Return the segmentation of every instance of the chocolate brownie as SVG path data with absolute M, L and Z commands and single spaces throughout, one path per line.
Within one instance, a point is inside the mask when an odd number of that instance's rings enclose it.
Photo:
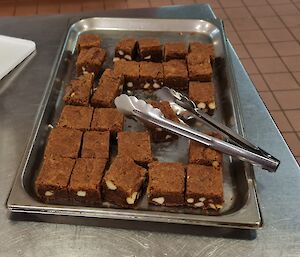
M 53 128 L 50 133 L 46 147 L 45 152 L 45 157 L 48 158 L 55 158 L 59 157 L 66 158 L 77 158 L 79 153 L 81 142 L 81 140 L 83 132 L 79 130 L 72 129 L 66 128 Z
M 198 81 L 207 82 L 212 80 L 213 71 L 212 68 L 210 58 L 206 56 L 196 52 L 192 52 L 187 55 L 187 62 L 189 75 L 189 79 L 193 81 Z
M 122 75 L 124 76 L 125 84 L 126 85 L 128 89 L 137 88 L 138 88 L 139 84 L 139 63 L 134 61 L 129 61 L 121 60 L 114 63 L 114 70 L 116 74 L 120 76 Z
M 80 158 L 77 159 L 70 179 L 70 183 L 68 187 L 69 193 L 69 197 L 72 204 L 76 204 L 92 206 L 98 206 L 101 202 L 101 180 L 104 174 L 106 164 L 107 160 L 105 159 L 98 159 Z
M 164 75 L 164 85 L 171 88 L 183 90 L 187 89 L 188 85 L 188 73 L 186 64 L 185 60 L 171 60 L 163 63 Z
M 122 59 L 125 59 L 130 61 L 135 59 L 136 54 L 136 50 L 137 42 L 135 39 L 131 38 L 125 38 L 118 42 L 118 43 L 115 48 L 115 57 Z
M 164 47 L 165 51 L 164 52 L 165 57 L 165 61 L 168 61 L 172 59 L 185 59 L 187 54 L 187 49 L 185 43 L 178 42 L 175 42 L 171 43 L 166 43 Z
M 122 156 L 125 155 L 130 157 L 134 159 L 134 161 L 141 165 L 145 166 L 153 160 L 152 156 L 150 140 L 150 137 L 148 132 L 131 132 L 125 131 L 127 132 L 119 132 L 117 137 L 118 141 L 118 155 Z
M 114 99 L 119 95 L 122 90 L 123 84 L 123 77 L 116 74 L 113 70 L 109 69 L 106 69 L 102 75 L 99 82 L 97 87 L 96 90 L 91 98 L 91 105 L 95 107 L 114 107 Z
M 77 80 L 72 80 L 65 90 L 64 101 L 66 104 L 73 105 L 88 106 L 89 102 L 90 95 L 94 77 L 94 75 L 90 73 L 84 73 L 86 74 L 80 76 Z
M 77 44 L 77 51 L 79 54 L 82 49 L 87 49 L 93 47 L 100 47 L 101 39 L 100 41 L 100 36 L 95 34 L 83 34 L 79 36 Z
M 68 187 L 69 180 L 75 163 L 75 159 L 65 158 L 60 158 L 58 157 L 54 159 L 50 158 L 46 158 L 43 163 L 39 174 L 35 182 L 35 190 L 38 197 L 42 202 L 49 203 L 61 203 L 66 204 L 69 199 L 67 185 Z
M 197 142 L 193 141 L 190 141 L 189 150 L 189 163 L 194 164 L 198 164 L 210 166 L 212 165 L 216 168 L 222 166 L 222 153 Z M 218 134 L 214 132 L 210 132 L 212 133 L 208 133 L 208 135 L 221 139 L 222 137 Z
M 185 169 L 183 164 L 179 163 L 164 163 L 154 162 L 149 165 L 149 176 L 148 191 L 148 202 L 155 205 L 176 206 L 180 206 L 184 205 L 185 176 Z
M 92 118 L 91 128 L 92 130 L 103 131 L 110 131 L 111 135 L 116 135 L 116 133 L 122 131 L 123 129 L 124 119 L 124 115 L 114 108 L 96 108 L 94 111 L 93 120 Z
M 159 39 L 153 38 L 146 38 L 138 40 L 138 47 L 139 57 L 142 62 L 142 60 L 146 61 L 161 62 L 163 59 L 163 47 L 161 44 Z
M 86 131 L 83 136 L 83 140 L 81 152 L 81 157 L 84 158 L 109 159 L 109 143 L 110 135 L 109 131 L 102 132 L 94 131 Z
M 76 66 L 77 76 L 81 75 L 85 72 L 94 73 L 96 76 L 99 72 L 101 67 L 105 60 L 106 55 L 106 51 L 104 49 L 97 47 L 93 47 L 86 49 L 82 49 L 79 54 L 76 62 Z
M 174 140 L 178 138 L 178 136 L 167 131 L 159 127 L 149 127 L 150 131 L 150 134 L 152 141 L 157 142 L 161 142 L 170 141 Z M 154 108 L 158 108 L 162 112 L 165 117 L 166 118 L 172 121 L 179 123 L 179 118 L 178 120 L 177 116 L 172 109 L 169 103 L 170 102 L 165 101 L 157 102 L 158 101 L 153 101 L 147 101 L 147 103 L 151 104 Z
M 223 190 L 223 176 L 221 168 L 215 168 L 211 166 L 198 165 L 194 164 L 189 164 L 187 167 L 187 171 L 186 188 L 185 197 L 186 205 L 196 208 L 209 209 L 220 210 L 223 206 L 224 201 Z
M 83 130 L 81 131 L 89 130 L 92 118 L 93 112 L 93 108 L 89 107 L 78 106 L 66 105 L 63 109 L 56 127 L 60 127 Z
M 205 55 L 210 57 L 210 58 L 212 62 L 215 58 L 214 52 L 214 48 L 213 44 L 205 44 L 198 42 L 191 42 L 189 45 L 189 52 L 194 52 L 201 53 Z
M 138 199 L 141 194 L 142 189 L 146 176 L 146 169 L 139 166 L 130 157 L 125 155 L 126 156 L 117 156 L 112 163 L 109 169 L 103 178 L 102 184 L 104 199 L 105 203 L 106 202 L 112 203 L 122 207 L 131 207 L 136 205 Z
M 206 82 L 190 81 L 189 84 L 189 90 L 188 94 L 190 99 L 195 102 L 198 108 L 207 112 L 210 114 L 213 114 L 216 108 L 215 95 L 215 90 L 214 86 L 212 82 Z
M 140 75 L 140 88 L 142 89 L 149 90 L 153 90 L 161 88 L 163 85 L 163 65 L 160 63 L 150 62 L 146 62 L 144 61 L 139 63 Z

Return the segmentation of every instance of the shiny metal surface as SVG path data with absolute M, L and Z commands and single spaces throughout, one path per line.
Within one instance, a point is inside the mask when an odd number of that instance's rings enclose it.
M 76 19 L 80 17 L 95 16 L 94 14 L 76 16 L 24 17 L 2 18 L 0 24 L 0 30 L 2 34 L 31 39 L 37 43 L 37 53 L 29 62 L 22 66 L 9 75 L 5 80 L 0 82 L 0 186 L 1 190 L 0 199 L 1 203 L 0 212 L 0 256 L 10 257 L 21 256 L 138 256 L 238 256 L 242 257 L 257 256 L 267 257 L 272 256 L 279 257 L 283 256 L 296 257 L 300 256 L 300 211 L 299 207 L 300 197 L 298 190 L 300 183 L 300 171 L 296 162 L 232 49 L 230 50 L 233 60 L 240 98 L 242 105 L 242 112 L 245 122 L 245 134 L 254 144 L 258 144 L 281 160 L 281 165 L 276 174 L 270 174 L 255 168 L 258 194 L 260 205 L 264 219 L 264 227 L 256 232 L 238 229 L 190 228 L 178 225 L 172 226 L 143 223 L 138 227 L 129 222 L 117 224 L 104 220 L 101 227 L 78 226 L 11 220 L 5 207 L 5 202 L 22 156 L 44 91 L 48 80 L 61 39 L 66 31 L 69 19 Z M 186 6 L 155 9 L 119 11 L 98 14 L 104 16 L 137 17 L 186 18 L 198 19 L 209 7 L 201 6 Z M 47 36 L 45 36 L 45 27 L 47 27 Z M 126 229 L 116 228 L 121 226 Z

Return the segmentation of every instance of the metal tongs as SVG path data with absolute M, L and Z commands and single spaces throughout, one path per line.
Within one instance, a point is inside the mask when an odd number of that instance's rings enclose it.
M 134 96 L 130 96 L 123 94 L 115 98 L 115 104 L 119 111 L 128 116 L 134 116 L 145 122 L 150 123 L 167 130 L 178 135 L 183 136 L 203 144 L 209 147 L 232 156 L 236 156 L 241 160 L 250 162 L 254 165 L 258 166 L 271 172 L 275 172 L 281 162 L 263 150 L 258 147 L 253 145 L 245 139 L 231 130 L 227 127 L 215 121 L 208 115 L 199 110 L 193 102 L 181 94 L 171 89 L 165 87 L 155 92 L 155 95 L 162 100 L 169 101 L 169 102 L 173 108 L 181 108 L 193 114 L 203 121 L 227 135 L 233 143 L 226 142 L 217 138 L 205 134 L 199 131 L 193 129 L 186 125 L 179 124 L 165 118 L 160 110 L 147 103 L 143 100 L 139 100 Z M 182 101 L 183 97 L 186 99 Z

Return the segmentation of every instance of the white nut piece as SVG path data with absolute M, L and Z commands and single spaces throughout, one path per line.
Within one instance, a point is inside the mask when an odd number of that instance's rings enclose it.
M 193 205 L 196 207 L 200 207 L 204 206 L 204 203 L 202 202 L 198 202 Z
M 194 203 L 194 198 L 188 198 L 187 201 L 189 203 Z
M 149 83 L 144 83 L 146 84 L 142 87 L 145 89 L 147 89 L 151 86 L 150 85 Z
M 139 193 L 135 192 L 134 193 L 133 192 L 131 196 L 126 198 L 126 202 L 131 205 L 134 204 L 135 201 L 137 197 L 137 194 Z
M 212 209 L 217 210 L 216 206 L 214 204 L 210 203 L 209 202 L 209 207 Z
M 114 57 L 113 60 L 113 62 L 116 62 L 120 60 L 120 58 L 118 57 Z
M 216 109 L 216 103 L 214 101 L 210 103 L 209 102 L 208 107 L 212 110 Z
M 146 60 L 147 60 L 151 59 L 151 55 L 149 55 L 143 58 Z
M 161 132 L 163 129 L 159 127 L 155 128 L 156 131 Z
M 215 204 L 216 208 L 219 209 L 223 208 L 223 205 L 219 204 Z
M 154 83 L 153 86 L 153 88 L 157 89 L 161 87 L 158 83 Z
M 116 190 L 117 188 L 117 186 L 111 181 L 110 180 L 106 180 L 105 182 L 108 189 L 111 190 Z
M 127 86 L 128 88 L 132 88 L 133 86 L 133 82 L 127 82 Z
M 49 196 L 47 197 L 52 196 L 54 195 L 54 192 L 52 191 L 46 191 L 45 194 L 45 196 Z
M 71 93 L 70 97 L 74 97 L 75 96 L 75 92 Z
M 119 55 L 123 56 L 124 54 L 125 53 L 121 50 L 119 50 L 118 53 Z
M 83 72 L 87 70 L 86 69 L 83 65 L 82 67 L 82 70 Z
M 86 191 L 83 191 L 81 190 L 77 192 L 77 196 L 84 197 L 86 196 Z
M 164 197 L 158 197 L 156 198 L 152 198 L 152 201 L 161 205 L 163 204 L 165 200 Z
M 203 197 L 199 198 L 200 203 L 201 202 L 203 202 L 207 199 L 204 197 Z
M 130 61 L 131 60 L 132 60 L 131 56 L 129 55 L 125 55 L 124 58 Z
M 167 140 L 172 138 L 172 136 L 170 135 L 166 135 L 165 139 Z
M 206 104 L 202 102 L 201 102 L 196 106 L 200 109 L 205 109 L 206 108 Z
M 214 168 L 219 168 L 220 167 L 220 163 L 218 161 L 214 161 L 213 160 L 212 165 Z

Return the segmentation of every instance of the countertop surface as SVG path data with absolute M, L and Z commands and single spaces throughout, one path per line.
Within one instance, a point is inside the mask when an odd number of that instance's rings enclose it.
M 0 33 L 4 35 L 25 38 L 36 42 L 37 53 L 19 66 L 0 82 L 0 185 L 1 191 L 0 200 L 1 204 L 0 211 L 0 256 L 164 256 L 300 256 L 300 195 L 298 191 L 300 184 L 300 173 L 299 167 L 270 116 L 234 52 L 231 48 L 240 99 L 242 104 L 242 114 L 244 118 L 246 136 L 282 161 L 276 174 L 271 174 L 255 168 L 259 201 L 264 221 L 263 229 L 255 231 L 198 227 L 189 227 L 177 225 L 171 226 L 162 224 L 151 225 L 147 224 L 139 225 L 131 222 L 119 224 L 116 222 L 104 221 L 103 227 L 98 227 L 47 223 L 12 219 L 5 205 L 13 181 L 34 124 L 34 121 L 56 57 L 68 28 L 69 24 L 83 17 L 101 16 L 106 17 L 135 17 L 193 19 L 199 19 L 208 7 L 199 5 L 116 11 L 101 13 L 37 17 L 13 17 L 0 19 Z

